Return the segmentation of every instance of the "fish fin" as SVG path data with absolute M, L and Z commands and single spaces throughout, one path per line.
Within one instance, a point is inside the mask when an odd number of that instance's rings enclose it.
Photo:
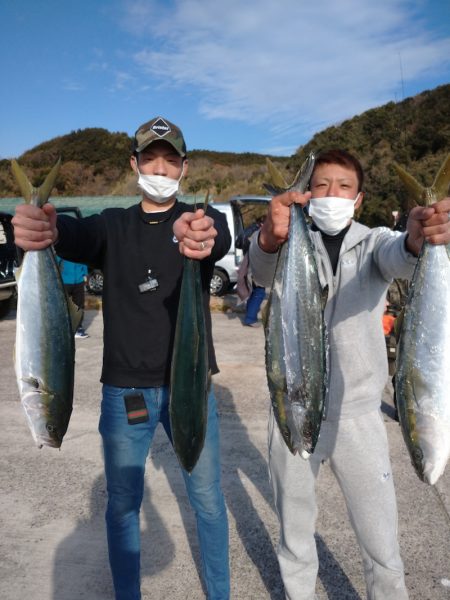
M 264 328 L 264 330 L 266 330 L 268 322 L 269 317 L 270 301 L 268 300 L 264 306 L 261 311 L 261 318 Z
M 30 376 L 28 377 L 22 377 L 21 380 L 26 383 L 27 383 L 31 386 L 37 390 L 40 388 L 40 384 L 38 379 L 35 377 Z
M 24 171 L 19 165 L 17 161 L 13 159 L 11 162 L 11 169 L 14 177 L 20 189 L 20 191 L 26 203 L 31 203 L 32 197 L 35 190 Z
M 55 184 L 61 165 L 61 159 L 60 157 L 47 176 L 44 182 L 38 189 L 38 194 L 39 206 L 43 206 L 47 202 L 53 188 Z
M 293 182 L 289 188 L 290 189 L 303 193 L 305 192 L 307 188 L 314 168 L 315 160 L 315 155 L 311 152 L 302 164 L 295 177 Z
M 326 286 L 322 288 L 321 293 L 321 302 L 322 312 L 326 311 L 325 310 L 325 308 L 328 298 L 329 291 L 329 287 L 328 285 L 324 285 Z
M 278 425 L 281 434 L 283 439 L 291 454 L 295 456 L 297 453 L 297 449 L 292 439 L 292 436 L 289 429 L 287 425 L 284 428 L 280 425 Z
M 14 176 L 18 184 L 23 197 L 26 203 L 31 203 L 35 195 L 37 194 L 38 206 L 42 206 L 47 201 L 54 186 L 61 164 L 61 160 L 60 157 L 47 176 L 43 184 L 37 189 L 32 185 L 27 176 L 16 160 L 11 160 L 11 168 Z
M 412 206 L 408 205 L 408 209 L 412 208 L 416 203 L 421 205 L 424 203 L 425 187 L 420 184 L 415 178 L 404 170 L 401 166 L 394 162 L 393 166 L 396 172 L 410 196 L 409 200 L 409 204 L 413 201 Z
M 313 153 L 310 153 L 297 172 L 292 183 L 289 186 L 284 179 L 281 173 L 267 157 L 266 161 L 271 181 L 272 182 L 263 184 L 264 188 L 270 193 L 275 195 L 292 190 L 298 191 L 303 194 L 307 188 L 314 167 L 315 157 Z
M 268 169 L 271 182 L 275 189 L 282 190 L 286 191 L 289 187 L 280 171 L 269 158 L 266 158 L 266 164 Z
M 269 192 L 272 196 L 275 196 L 283 193 L 287 190 L 283 188 L 279 188 L 269 183 L 264 183 L 263 186 L 265 190 Z
M 67 297 L 69 312 L 70 317 L 72 326 L 72 332 L 75 333 L 79 326 L 83 317 L 84 311 L 77 306 L 70 297 Z
M 204 202 L 203 207 L 204 212 L 206 213 L 207 207 L 209 203 L 209 199 L 210 195 L 209 189 L 206 194 Z
M 394 326 L 393 330 L 394 336 L 397 342 L 399 340 L 403 322 L 404 319 L 405 307 L 403 307 L 396 318 L 394 322 Z
M 450 192 L 449 188 L 450 186 L 450 153 L 441 166 L 436 176 L 432 187 L 436 194 L 437 199 L 440 200 L 447 196 Z
M 20 278 L 21 274 L 22 266 L 22 262 L 19 267 L 14 271 L 14 274 L 16 282 L 18 282 Z

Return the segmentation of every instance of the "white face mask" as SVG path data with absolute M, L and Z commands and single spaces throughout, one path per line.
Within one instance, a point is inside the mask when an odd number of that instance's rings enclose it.
M 318 228 L 325 233 L 329 235 L 336 235 L 346 227 L 353 216 L 355 205 L 359 197 L 359 192 L 356 198 L 352 199 L 337 197 L 311 198 L 309 204 L 309 214 Z
M 137 168 L 137 171 L 139 176 L 137 184 L 147 197 L 157 203 L 161 204 L 165 202 L 176 195 L 179 189 L 180 182 L 183 175 L 184 165 L 181 174 L 178 180 L 173 179 L 165 176 L 155 175 L 149 175 L 141 174 Z

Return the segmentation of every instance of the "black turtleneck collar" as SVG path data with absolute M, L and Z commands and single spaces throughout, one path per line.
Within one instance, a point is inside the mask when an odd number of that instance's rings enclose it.
M 336 274 L 338 262 L 341 246 L 345 236 L 351 227 L 351 223 L 345 228 L 335 235 L 330 235 L 322 231 L 313 223 L 311 227 L 313 231 L 318 231 L 321 233 L 322 239 L 330 259 L 334 276 Z

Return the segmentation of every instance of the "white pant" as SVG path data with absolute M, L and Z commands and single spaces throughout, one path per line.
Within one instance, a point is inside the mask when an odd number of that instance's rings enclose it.
M 315 453 L 307 460 L 290 453 L 284 442 L 271 412 L 269 423 L 269 470 L 276 508 L 280 524 L 280 539 L 277 552 L 287 600 L 314 600 L 318 567 L 318 558 L 314 535 L 317 512 L 315 493 L 315 482 L 322 461 L 327 459 L 344 495 L 351 524 L 356 535 L 362 553 L 368 600 L 408 600 L 408 594 L 405 586 L 403 567 L 397 537 L 397 508 L 386 431 L 381 414 L 378 410 L 360 417 L 333 422 L 324 421 Z

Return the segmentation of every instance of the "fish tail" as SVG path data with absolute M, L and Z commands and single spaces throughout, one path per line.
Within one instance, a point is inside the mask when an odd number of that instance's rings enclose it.
M 43 184 L 39 187 L 38 191 L 38 195 L 40 206 L 46 203 L 55 184 L 61 165 L 61 159 L 60 157 L 47 176 Z
M 441 166 L 435 178 L 434 182 L 432 186 L 436 193 L 437 199 L 440 200 L 445 197 L 450 193 L 450 153 Z
M 22 195 L 26 203 L 31 203 L 34 197 L 37 197 L 38 206 L 42 206 L 46 203 L 55 184 L 56 179 L 58 175 L 61 164 L 61 160 L 60 157 L 47 176 L 43 184 L 37 189 L 32 185 L 27 176 L 16 160 L 12 160 L 11 165 L 12 172 L 20 189 Z
M 19 165 L 16 160 L 12 160 L 11 165 L 12 172 L 20 189 L 20 191 L 26 203 L 31 203 L 32 196 L 35 189 L 22 169 Z
M 311 177 L 315 162 L 315 155 L 312 153 L 310 153 L 303 163 L 298 171 L 290 188 L 301 193 L 305 192 L 309 184 L 309 181 Z
M 271 187 L 275 190 L 281 191 L 285 191 L 289 187 L 280 171 L 269 158 L 266 158 L 266 163 L 269 173 L 271 184 L 266 184 Z
M 279 194 L 287 191 L 294 190 L 303 193 L 306 191 L 314 167 L 315 157 L 313 153 L 310 153 L 297 172 L 292 183 L 288 185 L 280 171 L 278 169 L 267 157 L 266 162 L 268 169 L 271 182 L 263 184 L 265 189 L 272 194 Z
M 203 207 L 203 209 L 206 214 L 207 206 L 208 206 L 210 193 L 208 189 L 204 202 Z
M 412 199 L 414 205 L 419 204 L 419 205 L 423 204 L 423 200 L 425 192 L 425 188 L 411 175 L 404 170 L 400 165 L 395 162 L 394 161 L 393 166 L 396 172 L 410 196 L 410 202 Z M 408 207 L 412 209 L 412 206 Z

